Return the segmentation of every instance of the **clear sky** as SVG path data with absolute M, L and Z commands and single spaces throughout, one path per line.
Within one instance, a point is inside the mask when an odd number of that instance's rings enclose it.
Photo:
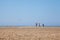
M 0 25 L 35 25 L 36 22 L 40 22 L 41 24 L 45 23 L 43 24 L 50 26 L 48 25 L 53 26 L 60 26 L 60 0 L 0 0 Z

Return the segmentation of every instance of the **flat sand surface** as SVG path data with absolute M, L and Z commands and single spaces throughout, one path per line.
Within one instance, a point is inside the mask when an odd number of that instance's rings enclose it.
M 0 40 L 60 40 L 60 28 L 46 28 L 34 27 L 24 27 L 26 28 L 22 27 L 24 28 L 20 27 L 22 28 L 0 28 Z

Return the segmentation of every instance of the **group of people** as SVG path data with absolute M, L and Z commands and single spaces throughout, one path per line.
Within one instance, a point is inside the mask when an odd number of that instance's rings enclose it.
M 36 23 L 36 28 L 37 26 L 41 27 L 41 25 L 40 23 Z M 42 24 L 43 28 L 44 26 L 44 24 Z

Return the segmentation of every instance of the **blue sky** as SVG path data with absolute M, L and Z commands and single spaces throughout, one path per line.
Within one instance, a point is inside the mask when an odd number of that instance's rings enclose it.
M 44 23 L 45 25 L 52 26 L 60 26 L 60 0 L 0 0 L 0 25 L 35 25 L 36 22 L 40 23 L 39 22 L 42 24 Z

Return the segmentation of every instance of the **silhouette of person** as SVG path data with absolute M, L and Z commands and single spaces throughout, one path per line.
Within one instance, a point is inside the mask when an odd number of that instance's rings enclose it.
M 36 28 L 38 24 L 36 22 Z
M 41 25 L 44 27 L 44 24 Z
M 40 28 L 40 24 L 39 22 L 39 26 Z

